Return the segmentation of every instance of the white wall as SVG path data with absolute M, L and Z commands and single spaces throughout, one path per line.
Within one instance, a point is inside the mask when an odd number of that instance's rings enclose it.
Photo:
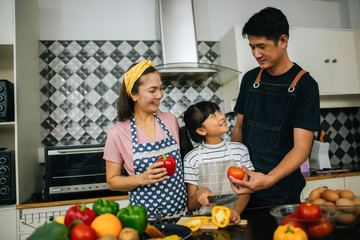
M 157 9 L 155 0 L 37 0 L 39 9 L 39 16 L 40 40 L 151 40 L 160 39 L 156 37 L 157 17 L 156 13 Z
M 310 27 L 333 28 L 340 28 L 339 3 L 331 1 L 316 1 L 294 0 L 220 0 L 195 0 L 194 5 L 196 24 L 197 40 L 208 40 L 217 41 L 235 24 L 243 25 L 255 12 L 257 12 L 263 8 L 270 6 L 278 8 L 287 16 L 290 26 L 297 27 Z
M 37 0 L 39 9 L 40 40 L 159 40 L 158 34 L 159 30 L 157 0 L 51 0 Z M 347 23 L 349 16 L 340 15 L 345 12 L 359 12 L 360 7 L 359 0 L 320 1 L 319 0 L 216 0 L 193 0 L 194 4 L 196 31 L 198 40 L 217 41 L 235 24 L 244 24 L 250 16 L 264 7 L 271 6 L 279 8 L 287 15 L 290 26 L 305 27 L 336 28 L 343 28 L 344 16 Z M 341 11 L 339 1 L 349 1 L 349 11 Z M 359 14 L 355 14 L 351 22 L 356 22 Z

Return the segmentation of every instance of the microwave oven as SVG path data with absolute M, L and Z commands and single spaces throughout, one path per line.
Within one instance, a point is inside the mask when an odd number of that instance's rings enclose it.
M 56 198 L 67 199 L 78 198 L 75 196 L 90 197 L 117 195 L 124 195 L 128 193 L 124 192 L 112 192 L 107 188 L 106 177 L 106 164 L 103 158 L 104 144 L 97 144 L 95 145 L 65 146 L 59 146 L 45 147 L 45 188 L 43 193 L 45 200 L 51 201 Z

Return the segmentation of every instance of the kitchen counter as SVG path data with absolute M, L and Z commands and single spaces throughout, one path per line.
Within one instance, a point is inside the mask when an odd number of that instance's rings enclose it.
M 204 240 L 215 239 L 225 239 L 227 240 L 234 239 L 259 240 L 269 240 L 273 239 L 273 234 L 277 227 L 275 219 L 270 213 L 271 206 L 262 208 L 246 209 L 241 215 L 242 219 L 247 219 L 249 224 L 245 227 L 235 226 L 230 226 L 223 229 L 215 230 L 203 230 L 193 233 L 189 239 Z M 349 229 L 344 230 L 340 229 L 335 229 L 330 235 L 322 239 L 327 240 L 353 240 L 360 239 L 360 222 L 358 222 L 357 225 Z M 219 234 L 223 237 L 220 238 Z
M 360 174 L 360 172 L 348 172 L 346 173 L 328 173 L 320 174 L 308 173 L 302 174 L 305 176 L 305 180 L 308 181 L 323 179 L 335 178 L 344 177 L 355 176 L 359 176 Z
M 18 209 L 30 208 L 45 207 L 54 206 L 69 205 L 73 205 L 85 202 L 86 203 L 91 203 L 95 201 L 100 198 L 102 196 L 95 198 L 87 198 L 70 200 L 54 201 L 41 201 L 37 199 L 30 199 L 25 203 L 20 204 L 16 205 L 17 210 Z M 322 179 L 339 178 L 344 177 L 355 176 L 359 176 L 360 172 L 348 172 L 350 173 L 328 174 L 317 175 L 313 175 L 306 177 L 305 176 L 306 181 L 310 181 Z M 107 199 L 115 200 L 123 200 L 128 199 L 128 195 L 120 195 L 118 196 L 106 196 Z

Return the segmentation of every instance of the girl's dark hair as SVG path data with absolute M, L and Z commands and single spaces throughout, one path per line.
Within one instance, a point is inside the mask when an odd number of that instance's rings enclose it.
M 258 36 L 265 36 L 268 40 L 272 40 L 277 47 L 277 42 L 281 36 L 281 35 L 286 34 L 289 38 L 289 25 L 286 17 L 281 10 L 271 7 L 267 7 L 256 13 L 252 16 L 244 26 L 242 32 L 243 38 L 251 36 L 249 35 Z
M 202 127 L 203 122 L 209 117 L 209 115 L 214 113 L 217 111 L 221 111 L 219 107 L 216 103 L 208 101 L 204 101 L 197 103 L 188 107 L 184 114 L 184 120 L 185 126 L 180 128 L 180 143 L 181 155 L 183 159 L 187 153 L 193 149 L 193 146 L 191 140 L 196 143 L 200 143 L 205 140 L 204 136 L 198 134 L 196 131 L 198 128 Z
M 120 89 L 119 99 L 117 105 L 117 113 L 118 119 L 120 122 L 125 121 L 131 118 L 134 112 L 134 103 L 131 97 L 127 95 L 126 89 L 124 81 L 123 82 Z M 145 70 L 139 78 L 139 79 L 135 81 L 134 85 L 131 92 L 133 94 L 137 94 L 139 90 L 139 86 L 142 84 L 141 77 L 141 76 L 145 75 L 149 73 L 158 72 L 156 68 L 151 66 Z M 132 67 L 136 65 L 138 63 L 135 63 L 129 67 L 127 71 L 129 71 Z

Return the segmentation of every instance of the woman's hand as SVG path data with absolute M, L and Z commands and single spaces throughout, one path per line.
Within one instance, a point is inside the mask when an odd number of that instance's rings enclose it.
M 240 213 L 236 210 L 233 208 L 229 210 L 231 210 L 230 222 L 237 224 L 239 223 L 241 219 L 240 217 Z
M 248 169 L 244 166 L 242 166 L 242 168 L 247 175 L 249 176 L 249 180 L 248 181 L 242 180 L 238 180 L 230 176 L 230 184 L 235 193 L 239 195 L 244 194 L 252 193 L 257 191 L 271 187 L 273 184 L 273 180 L 271 176 L 258 172 L 254 172 Z
M 208 197 L 211 196 L 216 196 L 207 188 L 204 187 L 200 188 L 197 192 L 197 201 L 203 206 L 211 206 L 211 202 L 210 204 Z
M 167 177 L 167 173 L 166 168 L 162 168 L 161 166 L 165 163 L 161 162 L 157 162 L 155 163 L 150 165 L 145 172 L 137 175 L 136 176 L 138 179 L 138 181 L 141 186 L 146 185 L 150 185 L 155 183 L 160 182 L 166 179 Z

